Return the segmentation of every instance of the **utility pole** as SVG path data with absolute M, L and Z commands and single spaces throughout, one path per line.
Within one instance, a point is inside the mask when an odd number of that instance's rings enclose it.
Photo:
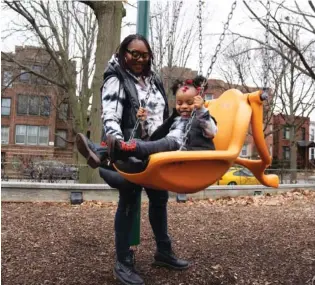
M 148 38 L 149 26 L 149 22 L 150 2 L 149 0 L 145 1 L 138 0 L 137 3 L 137 26 L 136 24 L 137 29 L 136 30 L 138 34 L 140 34 L 146 38 Z M 134 217 L 132 230 L 131 241 L 131 245 L 139 245 L 140 243 L 140 229 L 141 207 L 141 195 L 139 195 L 136 203 L 137 209 L 136 213 Z

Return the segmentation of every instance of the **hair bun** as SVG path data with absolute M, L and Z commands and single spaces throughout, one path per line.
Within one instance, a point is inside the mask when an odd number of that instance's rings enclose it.
M 186 81 L 185 79 L 185 83 L 189 85 L 192 85 L 193 84 L 193 80 L 191 79 L 187 79 Z

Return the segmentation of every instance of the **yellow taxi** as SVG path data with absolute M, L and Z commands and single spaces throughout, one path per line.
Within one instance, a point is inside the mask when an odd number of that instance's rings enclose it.
M 256 185 L 261 183 L 255 178 L 255 177 L 248 169 L 244 168 L 235 167 L 231 167 L 218 182 L 217 184 L 220 185 Z

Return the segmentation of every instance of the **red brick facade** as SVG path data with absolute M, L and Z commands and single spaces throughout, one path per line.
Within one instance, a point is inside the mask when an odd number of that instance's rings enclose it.
M 274 115 L 274 153 L 273 157 L 275 161 L 279 161 L 282 167 L 289 168 L 289 160 L 290 158 L 288 153 L 291 147 L 289 138 L 290 134 L 290 129 L 286 128 L 288 120 L 288 117 L 282 114 Z M 303 145 L 309 141 L 310 118 L 300 117 L 294 117 L 293 124 L 298 126 L 296 132 L 294 139 L 297 150 L 297 168 L 309 168 L 309 148 Z
M 1 147 L 1 153 L 5 158 L 6 162 L 10 162 L 17 156 L 35 156 L 41 159 L 58 160 L 67 163 L 73 163 L 73 144 L 65 142 L 61 143 L 59 138 L 56 146 L 56 132 L 60 132 L 66 135 L 66 140 L 73 141 L 73 137 L 70 116 L 70 110 L 69 105 L 60 116 L 60 103 L 66 98 L 63 90 L 23 71 L 23 69 L 13 62 L 9 62 L 2 58 L 2 83 L 2 92 L 1 97 L 2 101 L 1 126 L 3 130 L 2 134 L 5 133 L 3 128 L 9 128 L 9 133 L 8 138 L 2 138 Z M 33 67 L 49 76 L 53 76 L 57 73 L 53 66 L 47 64 L 51 62 L 47 53 L 43 49 L 32 47 L 16 47 L 15 54 L 11 54 L 14 58 L 26 66 Z M 37 132 L 35 142 L 29 143 L 27 133 L 25 135 L 24 143 L 17 142 L 17 125 L 22 125 L 25 130 L 32 130 Z M 41 138 L 40 129 L 47 130 L 48 126 L 48 138 L 46 134 Z M 9 112 L 8 107 L 4 107 L 4 101 L 8 104 L 7 98 L 11 99 Z M 10 86 L 7 86 L 10 79 L 14 80 Z M 23 109 L 23 111 L 18 111 L 18 108 Z M 22 102 L 23 95 L 25 101 Z M 67 106 L 66 102 L 62 106 Z

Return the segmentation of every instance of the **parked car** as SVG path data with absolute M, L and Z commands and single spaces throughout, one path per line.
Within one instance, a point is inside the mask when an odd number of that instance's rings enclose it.
M 231 167 L 218 182 L 218 185 L 256 185 L 261 183 L 255 178 L 255 176 L 247 169 L 245 168 Z
M 24 175 L 36 180 L 57 180 L 66 179 L 77 180 L 78 178 L 78 168 L 76 167 L 70 166 L 63 163 L 59 161 L 55 161 L 48 160 L 44 161 L 38 161 L 31 164 L 24 170 Z

